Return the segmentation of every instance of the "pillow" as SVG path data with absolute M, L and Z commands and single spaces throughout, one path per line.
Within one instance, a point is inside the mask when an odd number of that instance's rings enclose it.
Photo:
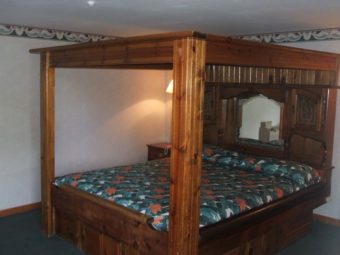
M 232 151 L 230 151 L 214 145 L 204 144 L 203 146 L 202 159 L 211 162 L 216 163 L 219 159 L 221 157 L 239 157 L 240 155 L 239 153 Z
M 253 156 L 245 154 L 232 151 L 226 150 L 217 146 L 204 144 L 203 147 L 203 151 L 202 158 L 208 162 L 215 163 L 221 166 L 237 168 L 243 170 L 251 171 L 260 172 L 266 175 L 274 176 L 278 176 L 290 179 L 302 186 L 308 186 L 312 184 L 316 183 L 320 181 L 320 176 L 317 171 L 308 165 L 302 164 L 295 162 L 282 160 L 274 158 Z

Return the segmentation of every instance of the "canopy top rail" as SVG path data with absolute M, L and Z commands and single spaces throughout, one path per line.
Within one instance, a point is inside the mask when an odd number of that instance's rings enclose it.
M 49 54 L 51 61 L 50 63 L 51 67 L 102 68 L 129 68 L 133 69 L 137 68 L 152 69 L 171 69 L 173 64 L 173 54 L 174 42 L 183 39 L 193 38 L 206 41 L 206 64 L 227 65 L 261 66 L 285 68 L 314 69 L 312 70 L 337 70 L 338 60 L 340 55 L 330 53 L 301 49 L 292 48 L 290 47 L 249 41 L 227 37 L 201 33 L 196 31 L 183 31 L 181 32 L 167 33 L 133 37 L 112 39 L 98 42 L 84 43 L 55 47 L 39 48 L 30 50 L 30 53 Z

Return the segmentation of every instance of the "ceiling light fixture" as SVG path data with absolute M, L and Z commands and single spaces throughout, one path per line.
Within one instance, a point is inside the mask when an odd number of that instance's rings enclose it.
M 87 3 L 91 8 L 95 3 L 95 1 L 93 0 L 88 0 Z

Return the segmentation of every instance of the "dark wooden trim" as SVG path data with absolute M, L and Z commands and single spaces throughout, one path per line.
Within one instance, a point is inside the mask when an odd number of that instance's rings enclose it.
M 199 226 L 200 194 L 199 190 L 201 179 L 201 160 L 203 125 L 203 112 L 204 82 L 203 75 L 205 71 L 205 54 L 206 46 L 205 41 L 198 39 L 183 39 L 175 42 L 174 49 L 174 87 L 173 100 L 172 123 L 172 146 L 170 180 L 170 207 L 169 254 L 174 255 L 196 255 L 198 252 Z
M 292 217 L 298 220 L 303 220 L 306 213 L 312 214 L 313 209 L 325 203 L 325 197 L 328 192 L 327 185 L 320 183 L 316 185 L 262 207 L 231 218 L 213 225 L 202 228 L 200 232 L 201 236 L 200 245 L 200 254 L 211 254 L 211 250 L 218 254 L 222 254 L 251 240 L 268 232 L 272 229 L 279 232 L 278 235 L 283 234 L 281 228 L 287 224 L 286 220 Z M 291 243 L 290 237 L 281 236 L 282 240 L 278 243 L 270 244 L 276 252 Z M 266 251 L 255 254 L 274 254 Z M 305 233 L 297 234 L 296 238 L 301 237 Z
M 52 191 L 53 203 L 57 212 L 63 214 L 67 215 L 75 220 L 78 220 L 99 232 L 108 236 L 128 246 L 133 247 L 144 254 L 156 255 L 161 254 L 167 249 L 167 233 L 157 231 L 149 225 L 150 217 L 133 210 L 95 196 L 67 185 L 60 187 L 52 186 Z M 59 230 L 61 226 L 57 226 L 57 234 Z M 92 245 L 90 243 L 86 245 Z
M 239 88 L 252 89 L 283 89 L 281 90 L 290 89 L 316 89 L 318 88 L 333 89 L 335 90 L 340 89 L 340 86 L 328 85 L 322 85 L 314 84 L 316 85 L 306 84 L 256 84 L 252 84 L 244 83 L 246 84 L 238 83 L 230 83 L 210 82 L 205 83 L 208 85 L 215 85 L 220 86 L 226 88 L 236 88 L 241 89 Z
M 330 217 L 317 214 L 314 213 L 313 216 L 314 220 L 317 221 L 321 222 L 321 223 L 333 225 L 337 227 L 340 227 L 340 219 L 338 219 Z
M 295 48 L 295 47 L 279 45 L 270 43 L 258 42 L 250 40 L 241 39 L 211 34 L 206 34 L 206 38 L 208 42 L 230 43 L 232 43 L 231 42 L 242 46 L 253 47 L 261 49 L 261 48 L 268 49 L 279 49 L 283 51 L 294 52 L 300 53 L 303 52 L 306 54 L 313 54 L 323 56 L 336 56 L 340 57 L 340 54 L 321 51 L 312 50 L 308 49 Z M 308 59 L 308 56 L 305 57 Z
M 206 62 L 210 64 L 239 65 L 259 67 L 272 67 L 327 70 L 335 70 L 337 65 L 336 60 L 340 55 L 327 53 L 268 44 L 235 39 L 219 36 L 207 35 L 194 31 L 178 32 L 116 39 L 93 43 L 87 43 L 29 50 L 32 53 L 39 53 L 50 52 L 52 57 L 51 64 L 55 67 L 90 67 L 111 66 L 112 69 L 116 66 L 127 66 L 135 64 L 139 65 L 148 64 L 172 64 L 172 50 L 174 42 L 179 39 L 192 38 L 201 39 L 207 41 L 207 47 Z
M 133 42 L 126 44 L 117 44 L 97 46 L 96 44 L 92 47 L 70 49 L 66 49 L 62 51 L 51 51 L 51 66 L 56 67 L 72 67 L 91 68 L 103 66 L 115 68 L 116 65 L 120 67 L 123 66 L 128 66 L 131 68 L 135 66 L 148 65 L 154 66 L 157 64 L 161 64 L 161 66 L 166 66 L 172 64 L 173 54 L 173 41 L 163 41 L 159 42 L 155 42 Z
M 321 70 L 336 70 L 338 54 L 333 54 L 321 52 L 274 45 L 252 42 L 241 40 L 230 39 L 218 41 L 209 41 L 208 37 L 206 63 L 211 64 L 262 67 L 291 68 Z
M 55 122 L 54 116 L 55 84 L 55 70 L 50 65 L 50 53 L 45 53 L 41 55 L 41 182 L 42 216 L 42 228 L 45 235 L 49 236 L 54 234 L 54 212 L 51 197 L 51 186 L 55 176 Z
M 269 255 L 273 251 L 277 251 L 309 232 L 310 228 L 309 215 L 312 216 L 312 210 L 325 202 L 325 197 L 328 193 L 327 184 L 321 183 L 267 205 L 236 216 L 218 223 L 200 229 L 199 254 L 223 254 L 235 249 L 242 249 L 246 246 L 262 250 L 258 254 Z M 92 239 L 84 239 L 84 229 L 91 229 L 98 233 L 100 239 L 112 239 L 125 249 L 132 249 L 139 255 L 163 254 L 168 245 L 168 233 L 153 230 L 149 224 L 150 218 L 140 213 L 97 197 L 69 186 L 64 185 L 60 188 L 53 186 L 52 191 L 54 204 L 56 209 L 56 229 L 57 233 L 76 244 L 81 249 L 86 251 L 86 247 L 94 245 Z M 268 236 L 274 236 L 275 242 L 270 238 L 264 244 L 263 240 L 267 240 Z M 65 216 L 70 219 L 67 224 L 62 220 Z M 121 255 L 126 253 L 116 253 Z
M 53 193 L 54 191 L 53 200 L 54 204 L 60 209 L 64 209 L 67 211 L 69 211 L 66 207 L 64 208 L 62 206 L 66 201 L 73 202 L 78 205 L 71 209 L 70 210 L 73 210 L 80 214 L 84 213 L 86 214 L 85 210 L 81 208 L 83 205 L 81 201 L 86 200 L 90 203 L 94 205 L 98 205 L 98 207 L 105 207 L 115 211 L 115 214 L 118 215 L 123 214 L 130 219 L 142 223 L 148 223 L 152 219 L 150 216 L 144 215 L 136 211 L 129 209 L 125 207 L 103 199 L 100 199 L 96 196 L 86 192 L 77 189 L 71 186 L 67 185 L 63 185 L 63 186 L 59 188 L 53 185 Z M 95 217 L 96 220 L 100 221 L 100 215 L 91 215 L 91 217 Z M 63 197 L 56 194 L 70 194 L 67 196 Z M 77 198 L 73 199 L 72 194 Z M 60 191 L 64 191 L 63 193 Z
M 278 214 L 286 210 L 304 202 L 308 203 L 307 207 L 311 210 L 325 203 L 326 201 L 326 196 L 328 193 L 327 185 L 323 183 L 320 183 L 300 191 L 284 198 L 276 201 L 267 205 L 229 219 L 230 224 L 221 224 L 214 226 L 215 225 L 208 226 L 202 229 L 201 234 L 201 241 L 204 242 L 212 239 L 217 236 L 218 236 L 218 232 L 222 233 L 223 232 L 227 233 L 241 226 L 245 227 L 250 224 L 266 219 L 272 215 Z
M 41 202 L 36 202 L 38 203 L 34 203 L 20 206 L 7 209 L 1 210 L 0 213 L 0 217 L 10 216 L 15 214 L 27 212 L 31 211 L 35 209 L 41 208 Z

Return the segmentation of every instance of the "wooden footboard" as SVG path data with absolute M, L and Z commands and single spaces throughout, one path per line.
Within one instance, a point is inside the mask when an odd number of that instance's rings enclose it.
M 52 194 L 56 220 L 56 233 L 62 237 L 72 242 L 80 249 L 88 254 L 99 255 L 138 255 L 167 254 L 168 237 L 167 233 L 154 230 L 149 225 L 150 218 L 137 212 L 131 210 L 65 185 L 61 187 L 53 187 Z M 201 229 L 200 234 L 199 254 L 204 255 L 218 254 L 229 255 L 272 255 L 309 232 L 311 228 L 313 209 L 325 202 L 325 198 L 329 192 L 327 185 L 321 183 L 303 191 L 273 203 L 267 206 Z
M 167 246 L 167 233 L 157 231 L 151 228 L 148 222 L 150 218 L 139 213 L 105 200 L 96 197 L 90 194 L 77 190 L 70 186 L 65 185 L 61 187 L 53 187 L 52 196 L 55 210 L 56 224 L 55 228 L 57 234 L 74 243 L 79 248 L 89 254 L 97 255 L 106 254 L 142 255 L 163 254 Z
M 234 255 L 270 255 L 274 254 L 311 231 L 313 209 L 325 203 L 326 196 L 330 193 L 326 184 L 320 183 L 307 189 L 291 195 L 285 198 L 271 204 L 217 224 L 203 228 L 200 232 L 201 239 L 200 244 L 200 255 L 207 255 L 214 251 L 213 254 Z

